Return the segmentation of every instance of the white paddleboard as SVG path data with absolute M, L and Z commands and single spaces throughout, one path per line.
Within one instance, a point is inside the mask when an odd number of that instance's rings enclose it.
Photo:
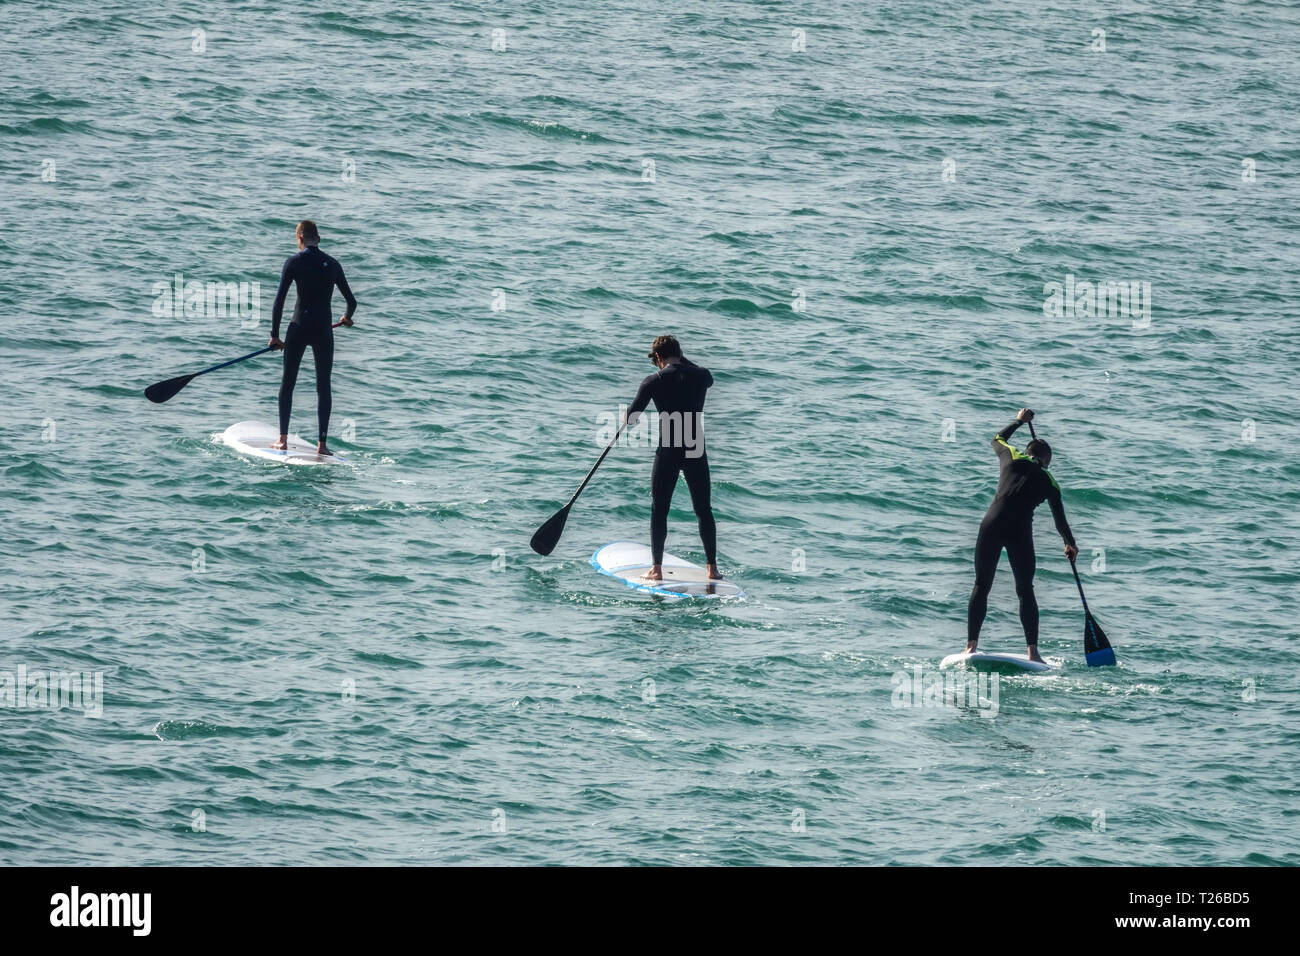
M 1022 671 L 1039 673 L 1057 670 L 1057 666 L 1030 660 L 1026 654 L 1010 654 L 977 652 L 971 653 L 962 652 L 949 655 L 942 660 L 940 665 L 941 669 L 960 665 L 979 670 L 1006 672 Z
M 630 587 L 641 592 L 675 598 L 745 597 L 743 590 L 729 581 L 709 578 L 705 568 L 666 553 L 663 557 L 663 581 L 647 581 L 644 576 L 652 568 L 652 553 L 648 546 L 632 542 L 616 542 L 599 549 L 593 556 L 590 563 L 601 573 L 620 579 Z
M 221 435 L 224 443 L 242 453 L 251 456 L 296 465 L 350 465 L 351 461 L 340 455 L 318 455 L 314 444 L 305 441 L 296 435 L 289 435 L 286 449 L 280 450 L 270 447 L 280 439 L 276 426 L 254 421 L 244 421 L 231 426 Z

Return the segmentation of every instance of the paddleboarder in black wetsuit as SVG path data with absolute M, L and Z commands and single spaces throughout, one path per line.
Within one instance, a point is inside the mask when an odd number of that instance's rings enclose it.
M 679 474 L 684 474 L 697 518 L 710 578 L 722 578 L 716 564 L 716 525 L 711 506 L 711 483 L 702 427 L 702 415 L 707 389 L 714 383 L 710 372 L 684 357 L 679 343 L 674 337 L 665 335 L 655 339 L 648 357 L 659 370 L 643 381 L 627 413 L 627 423 L 633 425 L 652 399 L 659 414 L 660 434 L 652 471 L 651 488 L 652 495 L 651 544 L 653 566 L 645 579 L 662 581 L 662 562 L 667 533 L 667 518 Z
M 273 308 L 270 347 L 284 350 L 283 375 L 279 393 L 279 440 L 272 448 L 286 449 L 294 387 L 302 358 L 307 347 L 311 347 L 315 365 L 318 402 L 318 454 L 328 455 L 327 435 L 332 403 L 330 381 L 334 348 L 331 301 L 335 285 L 342 293 L 348 305 L 340 324 L 350 327 L 357 303 L 349 287 L 340 263 L 318 249 L 320 238 L 315 222 L 304 220 L 297 225 L 296 234 L 300 252 L 286 260 Z M 279 338 L 283 308 L 290 283 L 296 285 L 296 303 L 285 341 Z
M 1066 544 L 1065 552 L 1072 562 L 1079 553 L 1065 516 L 1059 487 L 1047 469 L 1051 460 L 1051 447 L 1041 439 L 1030 440 L 1024 454 L 1009 444 L 1009 440 L 1020 425 L 1033 419 L 1032 409 L 1019 410 L 1015 421 L 998 433 L 992 442 L 1000 463 L 1000 477 L 995 498 L 980 526 L 975 555 L 976 581 L 969 600 L 967 652 L 974 652 L 987 608 L 987 600 L 1002 550 L 1006 549 L 1015 580 L 1020 616 L 1026 637 L 1028 658 L 1041 662 L 1038 650 L 1038 608 L 1033 589 L 1035 558 L 1032 534 L 1032 519 L 1035 508 L 1045 500 L 1049 503 L 1057 529 Z

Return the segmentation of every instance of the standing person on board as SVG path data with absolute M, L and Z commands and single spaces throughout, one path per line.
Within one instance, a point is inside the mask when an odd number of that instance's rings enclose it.
M 632 426 L 653 399 L 659 417 L 660 433 L 651 476 L 651 545 L 653 565 L 646 580 L 662 580 L 662 563 L 667 534 L 667 520 L 679 473 L 685 476 L 705 553 L 708 577 L 718 579 L 722 577 L 716 565 L 716 525 L 711 506 L 711 482 L 702 426 L 702 415 L 707 390 L 713 383 L 712 374 L 684 357 L 679 343 L 672 335 L 662 335 L 654 340 L 648 357 L 658 370 L 643 381 L 627 413 L 627 424 Z
M 315 222 L 304 220 L 295 228 L 299 252 L 286 260 L 273 308 L 270 347 L 284 351 L 283 375 L 278 397 L 279 413 L 279 441 L 271 447 L 283 450 L 287 447 L 293 393 L 301 361 L 308 345 L 312 350 L 316 376 L 318 428 L 317 454 L 328 455 L 327 438 L 332 402 L 330 381 L 333 361 L 334 345 L 331 303 L 334 287 L 338 287 L 345 299 L 347 308 L 340 324 L 350 327 L 357 304 L 339 262 L 319 250 L 320 237 Z M 291 283 L 296 287 L 296 302 L 285 341 L 279 338 L 283 307 Z
M 1005 547 L 1014 577 L 1029 660 L 1043 662 L 1038 650 L 1038 607 L 1032 586 L 1036 563 L 1032 534 L 1033 511 L 1045 500 L 1049 503 L 1057 529 L 1065 543 L 1065 553 L 1072 562 L 1079 553 L 1066 519 L 1059 486 L 1048 470 L 1053 455 L 1047 442 L 1036 438 L 1028 443 L 1023 454 L 1008 442 L 1020 425 L 1033 419 L 1033 411 L 1024 407 L 1018 413 L 1016 419 L 995 436 L 992 443 L 999 460 L 1000 472 L 995 498 L 981 524 L 975 548 L 975 584 L 969 600 L 967 652 L 974 652 L 987 608 L 987 600 L 1001 554 Z

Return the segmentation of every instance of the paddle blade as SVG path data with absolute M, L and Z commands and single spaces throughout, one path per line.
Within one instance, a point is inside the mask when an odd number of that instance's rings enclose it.
M 145 395 L 152 403 L 163 403 L 167 401 L 185 387 L 195 376 L 192 374 L 180 376 L 153 384 L 145 389 Z
M 530 541 L 530 547 L 537 553 L 544 556 L 549 555 L 557 545 L 565 526 L 571 505 L 567 505 L 555 514 L 537 530 Z
M 1116 656 L 1104 633 L 1089 612 L 1085 619 L 1084 641 L 1085 649 L 1085 659 L 1088 666 L 1107 666 L 1116 664 Z

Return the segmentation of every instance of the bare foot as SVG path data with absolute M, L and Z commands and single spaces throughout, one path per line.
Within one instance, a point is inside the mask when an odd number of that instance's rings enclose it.
M 710 579 L 722 579 L 723 576 L 714 562 L 707 565 L 707 574 Z
M 1027 655 L 1029 660 L 1041 663 L 1046 663 L 1039 654 L 1037 645 L 1027 645 Z
M 663 581 L 662 566 L 660 565 L 654 565 L 646 574 L 644 577 L 645 580 L 654 581 Z
M 966 648 L 966 653 L 976 653 L 977 642 L 972 641 L 968 641 Z
M 269 446 L 274 450 L 287 450 L 287 435 L 281 435 L 278 441 Z

